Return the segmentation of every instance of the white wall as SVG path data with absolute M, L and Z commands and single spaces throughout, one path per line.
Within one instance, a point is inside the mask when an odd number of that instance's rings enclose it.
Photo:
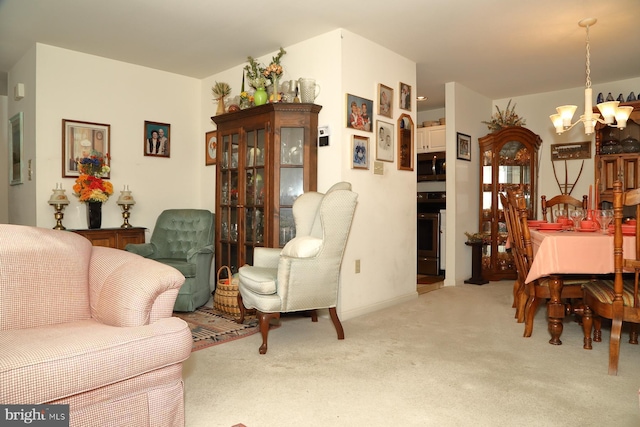
M 205 183 L 201 177 L 204 167 L 204 137 L 200 130 L 200 80 L 50 46 L 37 44 L 37 119 L 35 123 L 36 134 L 35 175 L 37 190 L 31 203 L 36 205 L 37 219 L 29 224 L 51 228 L 55 224 L 53 210 L 47 203 L 55 183 L 62 182 L 71 202 L 65 212 L 63 223 L 68 228 L 86 228 L 86 207 L 71 194 L 75 178 L 62 178 L 62 148 L 61 135 L 62 119 L 110 124 L 111 180 L 116 193 L 104 204 L 102 228 L 119 227 L 123 222 L 121 211 L 115 202 L 125 183 L 129 186 L 137 203 L 133 208 L 130 221 L 133 225 L 148 227 L 150 232 L 160 211 L 169 208 L 204 208 L 213 210 L 213 205 L 204 204 L 201 195 Z M 171 124 L 171 150 L 170 159 L 144 156 L 144 120 Z M 32 92 L 27 88 L 28 96 L 34 96 Z
M 10 162 L 8 155 L 8 96 L 0 96 L 0 153 L 7 153 L 7 155 L 1 155 L 0 159 L 4 159 L 0 163 L 0 223 L 8 223 L 9 214 L 8 205 L 8 169 Z

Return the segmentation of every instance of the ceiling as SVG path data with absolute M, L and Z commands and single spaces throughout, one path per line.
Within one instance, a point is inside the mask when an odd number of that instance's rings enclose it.
M 492 99 L 497 99 L 583 86 L 585 79 L 585 30 L 576 24 L 583 18 L 596 17 L 599 21 L 591 29 L 591 79 L 596 84 L 640 76 L 640 0 L 548 0 L 526 1 L 502 0 L 384 0 L 324 0 L 314 3 L 297 0 L 244 1 L 182 0 L 0 0 L 0 73 L 5 73 L 37 42 L 198 78 L 204 78 L 245 62 L 248 55 L 258 57 L 337 28 L 343 28 L 417 62 L 417 95 L 428 96 L 428 101 L 417 104 L 420 111 L 444 107 L 444 84 L 453 80 Z

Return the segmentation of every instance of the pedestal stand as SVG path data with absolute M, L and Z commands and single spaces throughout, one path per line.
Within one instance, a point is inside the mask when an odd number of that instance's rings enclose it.
M 464 281 L 464 283 L 479 285 L 489 283 L 489 281 L 484 279 L 482 275 L 482 251 L 483 241 L 468 241 L 464 243 L 468 246 L 471 246 L 472 250 L 472 277 L 469 279 Z

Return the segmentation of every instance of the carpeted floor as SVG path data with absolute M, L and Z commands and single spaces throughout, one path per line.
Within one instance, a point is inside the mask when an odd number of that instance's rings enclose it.
M 222 313 L 210 307 L 202 306 L 195 311 L 186 313 L 178 312 L 174 312 L 174 316 L 181 318 L 187 322 L 191 330 L 194 342 L 192 351 L 196 351 L 226 342 L 252 335 L 259 331 L 258 320 L 254 317 L 245 318 L 244 324 L 237 324 L 233 316 Z

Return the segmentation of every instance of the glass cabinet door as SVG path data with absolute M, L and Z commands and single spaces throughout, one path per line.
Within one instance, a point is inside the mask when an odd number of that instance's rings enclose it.
M 304 161 L 304 128 L 300 127 L 282 127 L 280 130 L 280 169 L 279 174 L 280 178 L 279 195 L 279 245 L 283 246 L 295 236 L 295 226 L 293 218 L 292 207 L 294 202 L 304 191 L 303 183 Z
M 244 173 L 245 181 L 244 226 L 244 232 L 245 262 L 249 264 L 253 264 L 253 251 L 256 246 L 263 246 L 265 235 L 265 184 L 267 179 L 265 169 L 265 147 L 266 129 L 255 129 L 247 132 L 246 137 L 246 148 Z
M 239 216 L 239 177 L 238 166 L 239 144 L 239 134 L 236 133 L 222 136 L 221 155 L 219 165 L 221 172 L 220 177 L 221 181 L 219 206 L 220 224 L 220 236 L 222 253 L 221 257 L 234 273 L 240 268 L 234 260 L 238 258 L 238 242 L 240 237 Z

